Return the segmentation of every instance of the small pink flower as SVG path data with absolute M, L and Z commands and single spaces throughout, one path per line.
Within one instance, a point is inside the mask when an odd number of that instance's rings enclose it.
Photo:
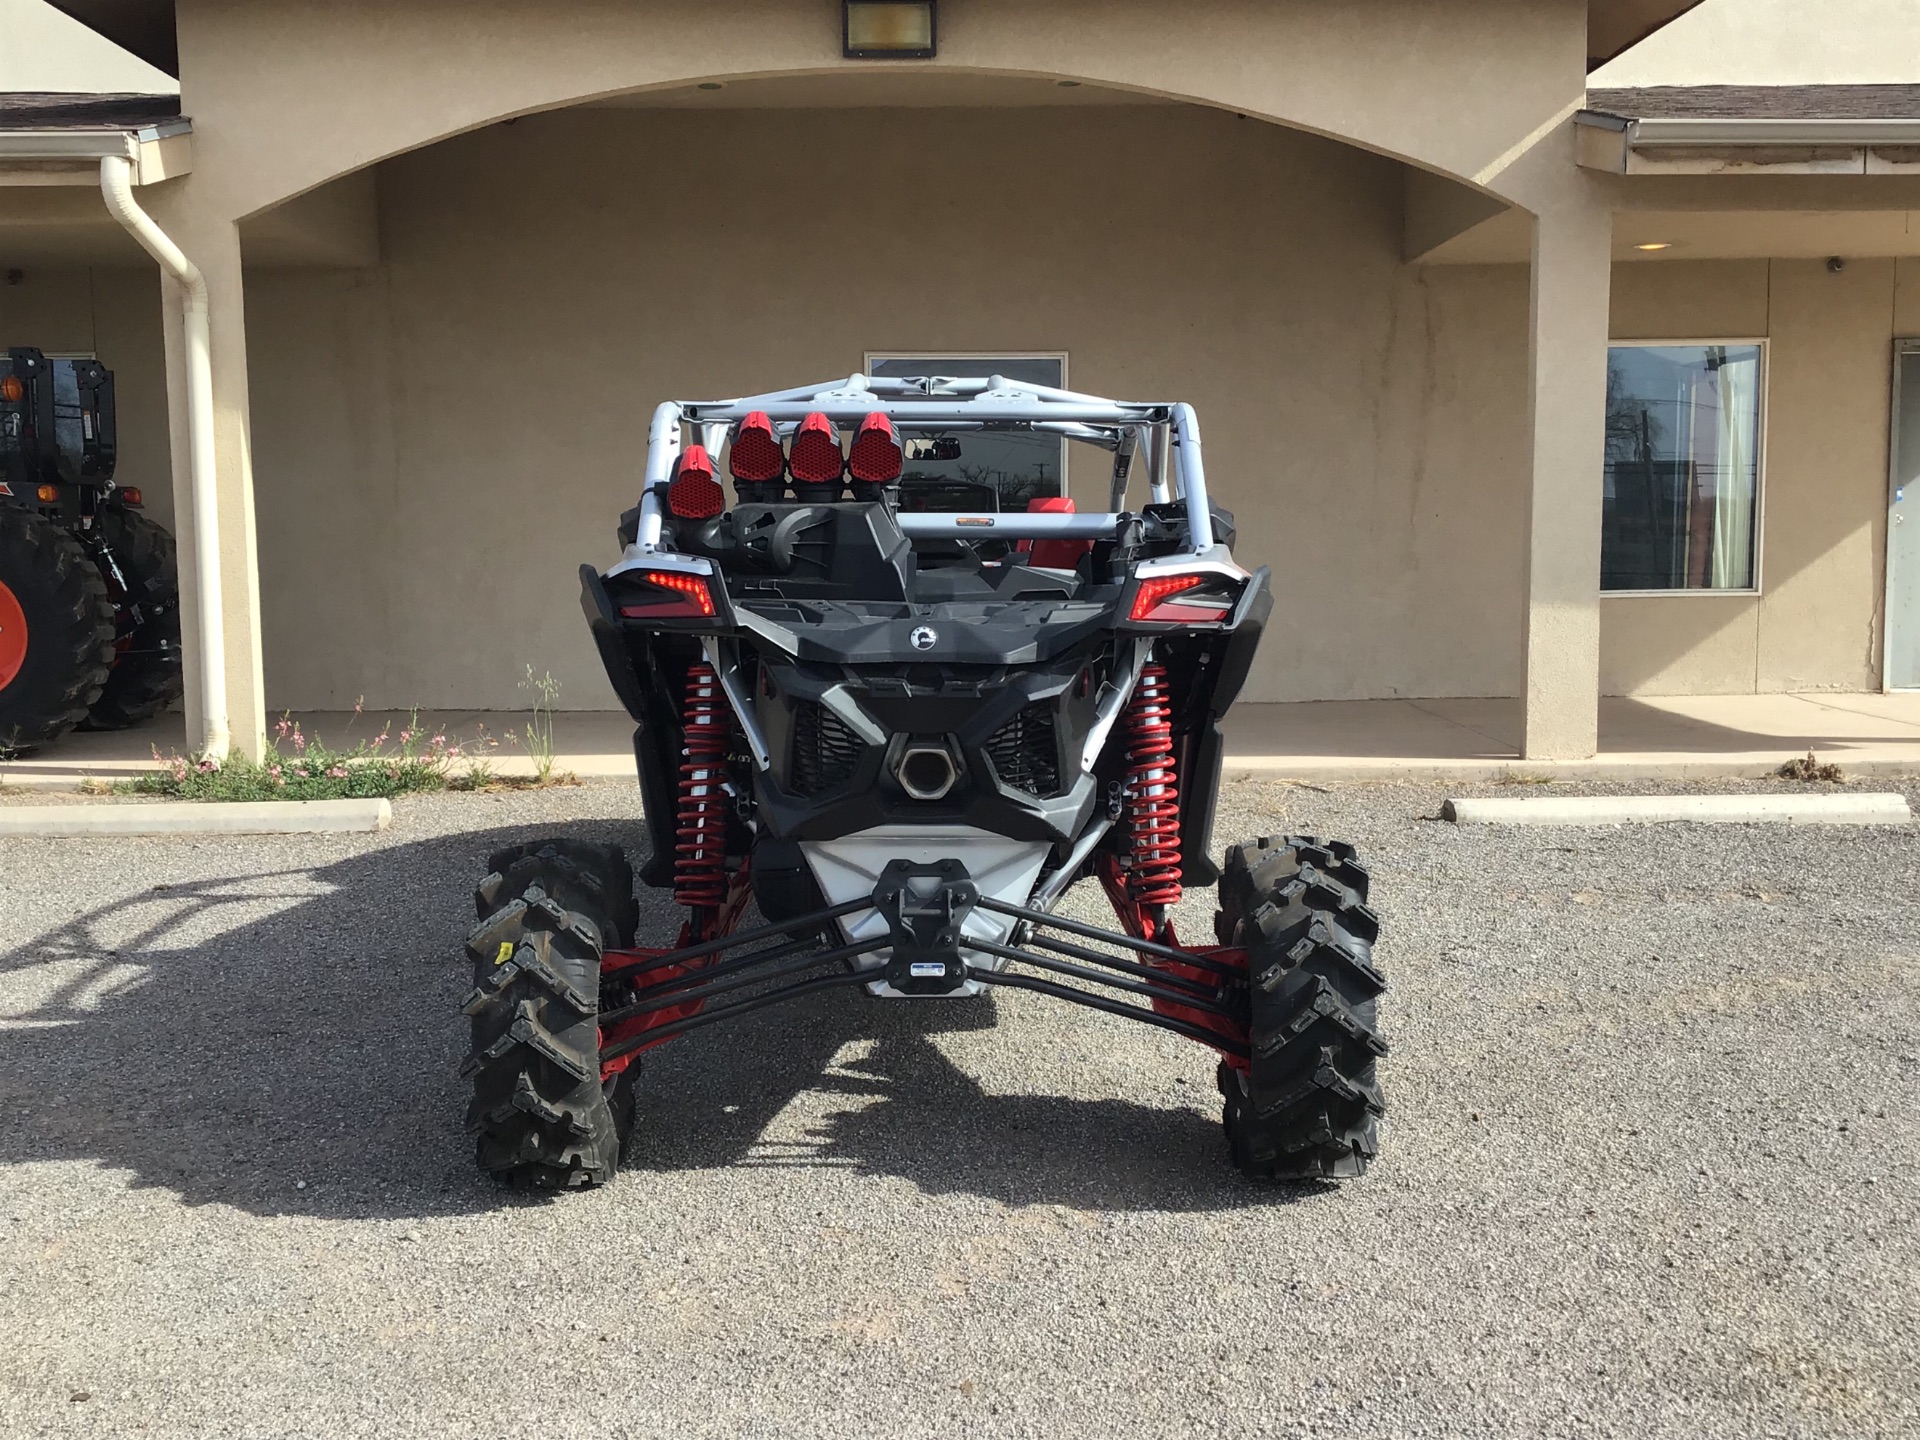
M 307 742 L 299 726 L 296 722 L 292 731 L 292 739 L 296 751 L 305 752 Z
M 220 767 L 218 761 L 211 757 L 204 757 L 198 764 L 196 768 L 201 773 L 210 773 L 218 771 Z
M 276 724 L 276 735 L 283 740 L 288 736 L 292 727 L 290 720 L 284 715 Z
M 336 765 L 327 769 L 326 774 L 327 778 L 340 779 L 344 779 L 348 777 L 348 770 L 343 766 Z
M 353 713 L 357 716 L 363 713 L 364 705 L 364 694 L 356 699 Z
M 397 738 L 399 744 L 404 745 L 409 744 L 414 737 L 415 733 L 412 728 L 403 728 L 400 732 Z

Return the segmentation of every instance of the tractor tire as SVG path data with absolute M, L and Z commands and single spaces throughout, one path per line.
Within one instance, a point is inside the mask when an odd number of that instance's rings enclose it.
M 31 511 L 0 505 L 0 755 L 23 754 L 53 740 L 85 718 L 106 683 L 115 656 L 113 607 L 104 581 L 81 543 L 65 529 Z
M 181 699 L 185 688 L 181 656 L 180 600 L 175 541 L 165 529 L 139 512 L 109 508 L 95 520 L 128 579 L 146 587 L 141 624 L 125 637 L 101 694 L 92 706 L 82 728 L 93 730 L 122 730 L 157 716 Z
M 486 1173 L 517 1188 L 542 1191 L 590 1188 L 613 1180 L 622 1144 L 607 1093 L 600 1081 L 598 1013 L 601 956 L 619 929 L 606 901 L 603 869 L 612 870 L 619 852 L 598 851 L 599 862 L 582 863 L 582 847 L 559 841 L 501 852 L 481 891 L 495 906 L 467 939 L 477 983 L 462 1007 L 472 1024 L 472 1050 L 462 1072 L 474 1086 L 466 1127 L 475 1138 L 477 1162 Z
M 1219 886 L 1221 906 L 1215 926 L 1221 942 L 1248 950 L 1251 1058 L 1246 1069 L 1222 1063 L 1218 1079 L 1224 1099 L 1223 1123 L 1234 1164 L 1251 1178 L 1291 1180 L 1358 1177 L 1377 1153 L 1377 1124 L 1385 1109 L 1375 1063 L 1388 1049 L 1378 1030 L 1377 1000 L 1387 985 L 1372 956 L 1379 920 L 1365 904 L 1370 880 L 1350 845 L 1307 836 L 1262 838 L 1230 849 Z

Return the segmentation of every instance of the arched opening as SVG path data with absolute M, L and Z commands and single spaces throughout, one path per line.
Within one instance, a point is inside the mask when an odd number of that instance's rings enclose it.
M 612 706 L 577 610 L 576 566 L 613 557 L 616 517 L 635 501 L 647 413 L 658 399 L 749 393 L 859 370 L 871 354 L 1064 354 L 1073 388 L 1131 398 L 1185 398 L 1201 409 L 1215 495 L 1239 515 L 1242 559 L 1272 566 L 1284 613 L 1341 615 L 1267 647 L 1247 699 L 1350 699 L 1385 693 L 1510 693 L 1519 644 L 1513 581 L 1524 541 L 1512 503 L 1520 462 L 1524 394 L 1525 274 L 1428 277 L 1406 266 L 1408 166 L 1358 147 L 1218 109 L 1058 79 L 882 70 L 870 74 L 792 75 L 648 91 L 497 123 L 382 162 L 245 223 L 251 422 L 269 708 L 422 707 L 462 711 L 518 708 L 527 666 L 560 679 L 563 707 Z M 1480 316 L 1439 360 L 1495 424 L 1469 432 L 1433 406 L 1433 319 L 1441 310 Z

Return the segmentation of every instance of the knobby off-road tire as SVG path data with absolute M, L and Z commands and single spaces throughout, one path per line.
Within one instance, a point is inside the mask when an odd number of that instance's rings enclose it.
M 26 752 L 53 740 L 83 719 L 102 691 L 115 655 L 114 615 L 106 584 L 79 541 L 56 524 L 30 511 L 0 504 L 0 755 Z
M 1215 923 L 1221 943 L 1245 946 L 1249 956 L 1251 1062 L 1248 1071 L 1220 1065 L 1224 1127 L 1234 1163 L 1248 1176 L 1292 1180 L 1359 1176 L 1377 1153 L 1377 1128 L 1384 1106 L 1375 1063 L 1388 1049 L 1378 1033 L 1377 1000 L 1386 984 L 1372 957 L 1379 921 L 1366 906 L 1369 878 L 1350 845 L 1311 837 L 1281 836 L 1250 841 L 1229 850 L 1219 887 L 1221 907 Z
M 157 716 L 182 697 L 184 689 L 176 549 L 173 537 L 157 523 L 138 512 L 109 508 L 95 519 L 127 578 L 145 587 L 141 622 L 126 639 L 126 648 L 118 653 L 102 691 L 85 718 L 84 729 L 117 731 Z
M 475 970 L 475 987 L 462 1007 L 472 1026 L 472 1051 L 463 1070 L 474 1086 L 466 1124 L 476 1139 L 476 1161 L 487 1174 L 520 1188 L 542 1190 L 583 1189 L 613 1180 L 622 1139 L 600 1077 L 598 1024 L 601 956 L 631 935 L 634 907 L 630 868 L 619 849 L 556 839 L 510 848 L 491 857 L 489 874 L 476 891 L 476 907 L 483 917 L 466 944 Z

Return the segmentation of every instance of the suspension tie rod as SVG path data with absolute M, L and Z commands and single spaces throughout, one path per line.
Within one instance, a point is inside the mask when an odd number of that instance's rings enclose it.
M 1157 983 L 1189 990 L 1198 997 L 1212 999 L 1216 993 L 1216 988 L 1203 981 L 1176 974 L 1167 968 L 1128 961 L 1051 937 L 1035 934 L 1026 943 L 1077 959 L 1112 969 Z
M 1210 957 L 1109 931 L 1077 921 L 1011 904 L 984 895 L 976 902 L 979 908 L 1029 921 L 1035 924 L 1058 928 L 1079 936 L 1125 947 L 1140 953 L 1152 955 L 1208 970 L 1228 978 L 1238 978 L 1243 971 Z
M 969 940 L 969 947 L 1091 983 L 1102 985 L 1231 1020 L 1234 1014 L 1209 997 L 1196 996 L 1140 981 L 1106 974 L 1089 968 L 1030 954 L 1017 949 L 979 940 Z
M 1251 1054 L 1248 1045 L 1216 1031 L 1113 999 L 1034 977 L 997 972 L 971 971 L 971 977 L 988 984 L 1030 990 L 1159 1027 L 1236 1056 L 1245 1057 Z
M 844 902 L 790 921 L 762 926 L 753 930 L 729 935 L 661 954 L 633 966 L 621 967 L 625 971 L 638 972 L 697 959 L 721 950 L 756 942 L 777 935 L 787 935 L 797 928 L 811 926 L 858 911 L 872 908 L 872 898 L 863 898 Z
M 723 978 L 709 981 L 702 978 L 702 983 L 666 996 L 656 1002 L 629 1005 L 600 1015 L 599 1020 L 603 1025 L 703 1000 L 709 996 L 787 974 L 799 973 L 819 965 L 853 958 L 890 944 L 890 936 L 805 955 L 764 973 L 746 974 L 735 972 Z
M 864 972 L 855 972 L 801 981 L 784 988 L 643 1031 L 602 1050 L 599 1059 L 604 1063 L 699 1027 L 748 1013 L 815 991 L 867 983 L 872 977 Z

